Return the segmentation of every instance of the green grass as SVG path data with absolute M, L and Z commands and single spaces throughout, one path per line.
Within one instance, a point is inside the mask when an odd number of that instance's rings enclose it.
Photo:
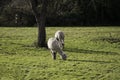
M 120 27 L 67 27 L 66 28 L 62 27 L 50 27 L 46 29 L 47 35 L 47 39 L 54 36 L 55 31 L 60 30 L 64 31 L 65 35 L 65 48 L 64 50 L 68 57 L 69 58 L 65 61 L 61 60 L 58 54 L 57 56 L 57 60 L 52 60 L 52 58 L 49 50 L 42 48 L 43 49 L 37 48 L 34 45 L 37 39 L 37 28 L 19 28 L 21 27 L 16 28 L 2 27 L 0 29 L 0 80 L 119 80 L 120 78 Z

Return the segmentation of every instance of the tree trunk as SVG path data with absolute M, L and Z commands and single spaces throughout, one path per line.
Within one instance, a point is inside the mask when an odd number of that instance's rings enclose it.
M 38 38 L 37 43 L 38 47 L 47 47 L 46 42 L 46 36 L 45 23 L 45 18 L 46 18 L 44 13 L 42 11 L 41 15 L 36 15 L 36 20 L 38 28 Z M 43 15 L 42 16 L 42 14 L 43 14 Z
M 41 12 L 39 13 L 37 9 L 38 5 L 38 4 L 37 0 L 30 0 L 30 4 L 36 19 L 37 24 L 38 28 L 38 37 L 37 41 L 38 39 L 37 43 L 38 47 L 47 47 L 46 40 L 46 35 L 45 24 L 47 9 L 47 0 L 41 0 Z
M 46 19 L 47 7 L 47 0 L 42 0 L 42 4 L 40 18 L 38 22 L 37 21 L 38 25 L 38 46 L 41 47 L 47 47 L 46 42 L 46 36 L 45 23 Z

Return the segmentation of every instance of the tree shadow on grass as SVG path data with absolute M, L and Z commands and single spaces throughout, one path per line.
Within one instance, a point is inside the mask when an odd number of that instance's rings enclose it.
M 105 61 L 100 61 L 88 60 L 79 60 L 75 59 L 77 60 L 73 59 L 68 59 L 68 61 L 72 61 L 81 62 L 87 62 L 98 63 L 102 64 L 109 63 L 113 63 L 115 62 Z
M 115 52 L 110 52 L 104 51 L 100 51 L 88 50 L 75 48 L 65 48 L 64 51 L 73 52 L 77 53 L 81 53 L 94 54 L 100 54 L 113 55 L 120 55 L 119 53 Z

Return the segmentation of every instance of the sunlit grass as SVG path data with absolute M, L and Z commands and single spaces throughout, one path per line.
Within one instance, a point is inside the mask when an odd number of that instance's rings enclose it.
M 68 57 L 69 58 L 65 61 L 61 60 L 58 54 L 57 56 L 57 60 L 52 60 L 51 55 L 49 50 L 44 48 L 40 49 L 41 48 L 36 48 L 34 43 L 36 42 L 37 38 L 37 28 L 22 28 L 16 27 L 18 28 L 1 27 L 0 30 L 0 80 L 119 80 L 120 78 L 120 28 L 118 27 L 47 27 L 46 29 L 47 35 L 47 39 L 51 37 L 54 37 L 54 33 L 58 30 L 62 30 L 65 34 L 65 48 L 64 50 Z

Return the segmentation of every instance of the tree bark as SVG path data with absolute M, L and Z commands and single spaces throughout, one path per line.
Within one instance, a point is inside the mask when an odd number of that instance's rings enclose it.
M 41 11 L 39 14 L 37 8 L 38 5 L 37 0 L 29 0 L 32 2 L 30 4 L 32 8 L 33 12 L 35 16 L 38 28 L 38 36 L 37 43 L 38 47 L 47 47 L 46 40 L 46 36 L 45 23 L 46 19 L 47 7 L 47 0 L 41 0 Z

